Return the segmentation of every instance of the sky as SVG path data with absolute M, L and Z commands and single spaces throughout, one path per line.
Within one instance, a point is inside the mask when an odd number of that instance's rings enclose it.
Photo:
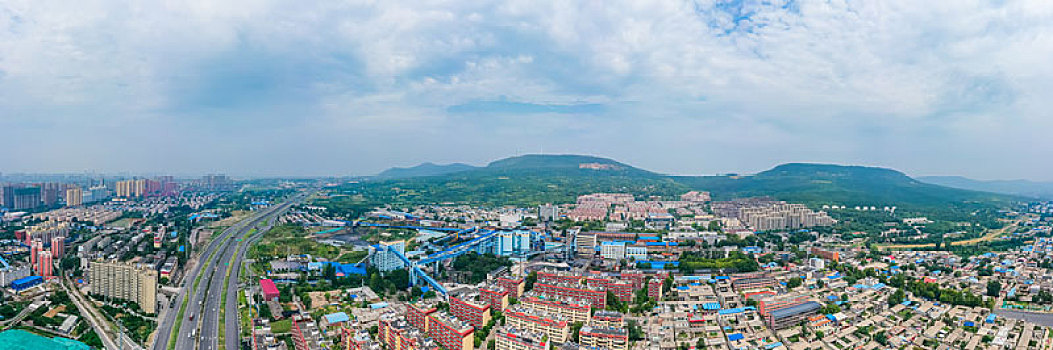
M 392 166 L 408 166 L 423 162 L 483 164 L 504 157 L 532 153 L 588 154 L 607 157 L 650 170 L 673 174 L 752 173 L 789 161 L 884 166 L 915 175 L 960 175 L 981 179 L 1053 179 L 1053 2 L 1047 0 L 935 1 L 742 1 L 680 0 L 275 1 L 261 0 L 109 1 L 0 0 L 0 172 L 69 172 L 202 174 L 223 173 L 239 176 L 321 176 L 370 175 Z

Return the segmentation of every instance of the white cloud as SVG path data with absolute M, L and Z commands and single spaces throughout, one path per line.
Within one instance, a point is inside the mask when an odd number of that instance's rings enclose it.
M 303 2 L 254 1 L 82 2 L 75 4 L 16 0 L 0 3 L 0 128 L 24 131 L 20 137 L 0 141 L 0 148 L 15 148 L 28 134 L 55 140 L 54 147 L 3 153 L 0 163 L 17 165 L 11 170 L 164 170 L 160 164 L 143 165 L 134 159 L 108 155 L 129 147 L 118 139 L 98 143 L 97 133 L 139 134 L 166 130 L 166 143 L 144 147 L 144 156 L 198 153 L 225 147 L 229 132 L 286 133 L 290 139 L 311 139 L 317 146 L 295 162 L 255 155 L 256 150 L 232 146 L 221 154 L 245 160 L 225 171 L 264 174 L 370 173 L 394 164 L 431 160 L 482 162 L 518 150 L 580 150 L 643 163 L 656 170 L 679 173 L 760 170 L 781 161 L 810 160 L 888 165 L 919 173 L 958 173 L 980 177 L 1027 177 L 1048 179 L 1049 166 L 1023 163 L 1053 147 L 1040 131 L 1053 129 L 1048 92 L 1053 86 L 1053 5 L 1047 1 L 872 2 L 736 1 L 393 1 Z M 495 112 L 491 115 L 449 113 L 449 106 L 497 100 L 540 105 L 603 104 L 602 112 L 583 115 Z M 92 150 L 95 157 L 69 169 L 58 149 Z M 226 163 L 179 158 L 181 168 L 214 170 Z M 963 161 L 979 153 L 995 166 L 976 169 Z M 285 142 L 258 147 L 265 152 L 299 147 Z

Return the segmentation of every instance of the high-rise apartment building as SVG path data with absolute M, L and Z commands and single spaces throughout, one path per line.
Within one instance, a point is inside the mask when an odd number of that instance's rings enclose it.
M 117 197 L 128 198 L 136 198 L 145 196 L 147 192 L 148 179 L 135 179 L 133 180 L 124 180 L 116 182 L 115 187 Z
M 20 210 L 37 208 L 43 204 L 41 197 L 41 188 L 36 186 L 30 187 L 26 187 L 18 185 L 3 186 L 0 197 L 0 201 L 3 206 L 13 210 Z
M 68 236 L 71 230 L 71 226 L 69 222 L 51 221 L 47 221 L 27 228 L 21 233 L 17 233 L 16 236 L 26 244 L 31 246 L 31 242 L 35 240 L 39 240 L 42 242 L 50 242 L 52 238 L 60 236 L 64 237 Z
M 385 272 L 403 268 L 405 267 L 405 263 L 393 252 L 390 250 L 394 250 L 401 254 L 405 254 L 405 241 L 401 241 L 385 242 L 381 242 L 375 245 L 371 246 L 372 254 L 371 264 L 381 272 Z
M 65 190 L 65 200 L 67 206 L 78 206 L 83 204 L 83 190 L 79 187 L 72 187 Z
M 30 262 L 32 266 L 36 269 L 39 253 L 44 250 L 42 241 L 38 239 L 30 241 Z
M 44 183 L 39 185 L 40 193 L 41 204 L 48 206 L 53 206 L 57 204 L 60 196 L 62 195 L 65 188 L 65 185 L 58 183 Z
M 61 259 L 64 254 L 65 250 L 64 251 L 65 245 L 65 237 L 60 236 L 52 237 L 50 244 L 51 244 L 50 249 L 52 256 L 55 258 Z
M 802 204 L 793 204 L 780 201 L 775 201 L 764 198 L 746 198 L 723 202 L 714 202 L 712 206 L 714 212 L 723 217 L 734 218 L 746 224 L 752 229 L 756 231 L 783 229 L 795 229 L 819 226 L 830 226 L 837 222 L 822 211 L 817 212 L 813 211 Z
M 157 276 L 157 272 L 151 268 L 134 264 L 118 262 L 97 261 L 91 263 L 89 269 L 89 281 L 92 293 L 101 296 L 136 302 L 145 313 L 156 313 Z
M 539 205 L 539 221 L 544 222 L 551 222 L 559 220 L 559 207 L 555 205 L 549 204 Z
M 43 277 L 49 277 L 53 275 L 53 268 L 54 264 L 52 255 L 50 251 L 43 250 L 38 252 L 34 270 L 37 275 Z

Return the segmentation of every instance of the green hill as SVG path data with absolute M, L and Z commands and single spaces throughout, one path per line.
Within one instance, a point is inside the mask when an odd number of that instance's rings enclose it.
M 396 167 L 388 169 L 377 175 L 378 178 L 386 178 L 391 179 L 427 176 L 437 176 L 475 169 L 477 167 L 466 164 L 457 163 L 442 165 L 427 162 L 416 166 L 404 168 Z
M 778 199 L 815 205 L 827 204 L 885 206 L 916 208 L 943 206 L 959 203 L 980 203 L 1005 204 L 1018 198 L 998 194 L 957 189 L 920 182 L 900 172 L 884 168 L 822 164 L 789 163 L 751 176 L 678 177 L 677 181 L 697 189 L 708 189 L 719 199 L 755 196 L 769 196 Z
M 502 172 L 567 170 L 580 171 L 584 174 L 599 175 L 657 175 L 651 172 L 637 168 L 606 158 L 578 155 L 524 155 L 498 160 L 490 163 L 482 170 L 490 172 Z
M 379 178 L 359 184 L 355 191 L 385 203 L 419 204 L 434 203 L 457 203 L 491 205 L 529 205 L 573 202 L 578 195 L 599 192 L 622 192 L 635 194 L 639 197 L 659 196 L 673 198 L 690 190 L 709 190 L 716 199 L 762 196 L 817 206 L 824 204 L 883 206 L 895 206 L 905 209 L 952 209 L 960 212 L 962 208 L 1004 206 L 1019 198 L 1003 195 L 952 188 L 920 182 L 900 172 L 885 168 L 798 163 L 784 164 L 752 176 L 668 176 L 633 167 L 607 158 L 575 155 L 526 155 L 497 160 L 486 166 L 435 175 L 391 179 Z
M 599 192 L 626 192 L 646 196 L 676 196 L 690 189 L 671 178 L 624 164 L 607 158 L 576 155 L 524 155 L 495 161 L 484 167 L 437 176 L 425 176 L 397 179 L 376 179 L 363 184 L 357 191 L 385 202 L 411 204 L 440 203 L 467 203 L 487 205 L 534 205 L 544 203 L 556 203 L 573 202 L 578 195 Z

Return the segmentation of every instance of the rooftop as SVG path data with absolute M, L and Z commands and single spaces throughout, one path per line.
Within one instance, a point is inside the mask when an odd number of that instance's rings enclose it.
M 818 303 L 813 301 L 809 301 L 801 304 L 785 308 L 772 311 L 771 315 L 774 319 L 778 319 L 792 316 L 808 312 L 815 311 L 819 310 L 822 306 Z

